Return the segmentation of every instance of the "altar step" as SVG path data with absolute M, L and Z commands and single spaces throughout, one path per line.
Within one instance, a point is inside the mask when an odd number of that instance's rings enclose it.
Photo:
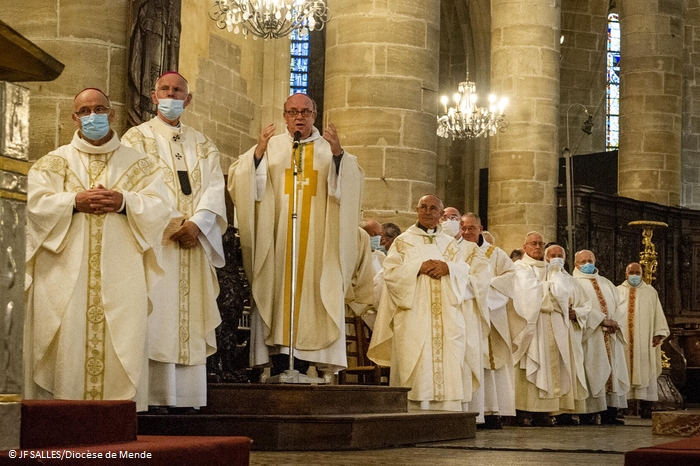
M 369 449 L 426 442 L 473 438 L 476 432 L 475 413 L 437 411 L 407 412 L 407 388 L 348 385 L 273 385 L 251 384 L 209 384 L 208 405 L 197 414 L 180 415 L 143 413 L 139 415 L 139 433 L 143 435 L 172 435 L 245 436 L 253 439 L 253 450 L 340 450 Z
M 700 435 L 700 409 L 687 409 L 689 410 L 666 411 L 658 411 L 652 413 L 652 433 L 658 435 L 681 436 L 691 436 Z

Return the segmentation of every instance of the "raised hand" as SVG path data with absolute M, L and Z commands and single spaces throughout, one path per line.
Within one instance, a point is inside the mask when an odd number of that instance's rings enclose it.
M 324 132 L 323 137 L 330 144 L 332 153 L 335 157 L 341 154 L 342 150 L 337 131 L 335 127 L 332 123 L 329 123 Z
M 264 128 L 260 134 L 256 148 L 254 152 L 254 156 L 258 159 L 262 159 L 267 148 L 268 143 L 270 139 L 274 134 L 276 128 L 274 123 Z

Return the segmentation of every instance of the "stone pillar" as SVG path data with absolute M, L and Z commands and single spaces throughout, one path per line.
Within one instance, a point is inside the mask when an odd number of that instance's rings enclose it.
M 510 102 L 507 112 L 510 123 L 508 130 L 491 138 L 490 144 L 488 228 L 499 238 L 499 245 L 506 250 L 522 246 L 527 232 L 533 230 L 541 232 L 546 241 L 556 239 L 556 203 L 555 188 L 557 184 L 559 151 L 557 144 L 557 131 L 559 98 L 560 34 L 560 3 L 549 0 L 492 0 L 491 73 L 491 91 L 500 96 L 509 96 Z
M 332 20 L 327 24 L 325 119 L 337 126 L 343 147 L 357 156 L 366 176 L 364 196 L 364 215 L 380 217 L 386 221 L 392 221 L 404 228 L 415 221 L 415 206 L 421 195 L 435 191 L 436 173 L 436 114 L 438 102 L 439 34 L 440 0 L 328 0 Z
M 700 106 L 700 2 L 688 2 L 685 15 L 685 50 L 683 83 L 684 87 L 683 92 L 682 168 L 682 191 L 681 206 L 692 209 L 700 209 L 700 118 L 697 114 L 697 110 Z
M 638 2 L 621 2 L 620 26 L 621 30 L 621 54 L 620 143 L 619 149 L 618 192 L 621 196 L 671 206 L 680 205 L 682 108 L 682 79 L 684 22 L 683 17 L 684 0 L 650 0 Z
M 22 384 L 22 346 L 24 310 L 25 231 L 25 214 L 27 187 L 29 129 L 28 125 L 29 103 L 29 93 L 27 89 L 7 82 L 0 82 L 0 450 L 19 448 L 20 419 Z

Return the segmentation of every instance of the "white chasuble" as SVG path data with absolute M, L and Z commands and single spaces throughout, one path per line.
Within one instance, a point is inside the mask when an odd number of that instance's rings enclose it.
M 661 360 L 661 345 L 653 347 L 653 336 L 660 336 L 665 339 L 670 333 L 666 319 L 656 290 L 651 286 L 643 282 L 635 288 L 626 281 L 617 287 L 619 294 L 618 312 L 620 328 L 628 344 L 626 355 L 630 384 L 629 399 L 637 399 L 651 401 L 658 401 L 658 389 L 657 380 L 662 371 Z
M 606 335 L 602 326 L 604 318 L 614 320 L 621 324 L 617 308 L 618 294 L 616 287 L 607 279 L 599 275 L 597 270 L 592 274 L 586 274 L 575 268 L 573 276 L 579 283 L 588 297 L 591 305 L 591 311 L 587 317 L 583 335 L 584 364 L 589 392 L 589 397 L 586 402 L 586 412 L 590 413 L 602 411 L 609 407 L 623 408 L 627 407 L 626 396 L 629 389 L 629 381 L 625 359 L 625 351 L 626 343 L 622 331 Z
M 479 322 L 473 322 L 468 326 L 466 316 L 475 312 L 468 308 L 474 296 L 469 275 L 469 269 L 455 240 L 439 230 L 430 235 L 415 225 L 395 239 L 384 263 L 384 290 L 378 311 L 368 356 L 379 365 L 391 365 L 390 385 L 412 388 L 408 395 L 410 408 L 462 411 L 462 404 L 471 401 L 473 391 L 478 388 L 480 354 L 467 355 L 467 341 L 479 342 Z M 450 273 L 437 280 L 418 272 L 423 262 L 432 259 L 446 262 Z M 468 365 L 467 359 L 472 360 L 473 367 Z
M 29 173 L 27 240 L 27 313 L 25 321 L 25 397 L 30 398 L 83 399 L 90 400 L 133 399 L 138 392 L 143 391 L 147 373 L 145 351 L 148 308 L 147 293 L 162 274 L 153 249 L 159 246 L 168 211 L 165 192 L 159 167 L 143 155 L 121 145 L 116 135 L 103 146 L 94 146 L 79 138 L 77 131 L 70 145 L 63 146 L 38 160 Z M 76 194 L 99 184 L 122 193 L 125 203 L 125 212 L 96 215 L 73 211 Z M 147 408 L 145 397 L 137 400 L 138 410 Z
M 182 249 L 176 241 L 168 240 L 162 248 L 162 260 L 165 276 L 150 293 L 153 309 L 149 319 L 149 358 L 160 363 L 183 365 L 204 365 L 207 357 L 217 350 L 215 331 L 221 320 L 216 301 L 220 289 L 214 268 L 225 265 L 222 238 L 227 226 L 225 207 L 225 186 L 217 149 L 208 137 L 188 126 L 171 127 L 157 117 L 129 130 L 122 139 L 124 144 L 150 156 L 162 169 L 171 209 L 170 218 L 183 217 L 196 223 L 200 229 L 199 244 L 191 249 Z M 152 404 L 181 404 L 152 401 Z
M 533 259 L 526 255 L 514 264 L 514 272 L 494 278 L 491 283 L 492 291 L 488 299 L 495 306 L 502 305 L 504 297 L 510 300 L 506 303 L 513 346 L 513 362 L 515 366 L 515 397 L 517 409 L 536 412 L 554 412 L 560 409 L 561 397 L 571 390 L 571 361 L 568 330 L 568 286 L 558 275 L 562 273 L 554 271 L 547 276 L 544 262 Z M 567 408 L 573 409 L 573 405 Z
M 347 366 L 344 316 L 346 294 L 349 290 L 357 262 L 358 246 L 357 225 L 359 221 L 363 176 L 355 157 L 345 152 L 337 167 L 329 145 L 315 127 L 310 137 L 302 141 L 298 149 L 292 155 L 292 137 L 287 133 L 272 137 L 260 164 L 255 167 L 254 146 L 230 167 L 228 190 L 236 207 L 245 270 L 252 287 L 253 309 L 251 320 L 251 363 L 256 366 L 268 363 L 270 354 L 288 353 L 290 341 L 292 234 L 293 189 L 297 192 L 297 277 L 295 294 L 294 343 L 295 357 L 316 363 L 323 369 L 336 371 Z M 294 187 L 293 162 L 298 166 L 297 183 Z

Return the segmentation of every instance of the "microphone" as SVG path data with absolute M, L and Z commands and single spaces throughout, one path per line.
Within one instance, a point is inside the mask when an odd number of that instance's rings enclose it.
M 301 136 L 302 136 L 300 131 L 296 131 L 294 134 L 293 148 L 295 151 L 298 147 L 300 143 Z

